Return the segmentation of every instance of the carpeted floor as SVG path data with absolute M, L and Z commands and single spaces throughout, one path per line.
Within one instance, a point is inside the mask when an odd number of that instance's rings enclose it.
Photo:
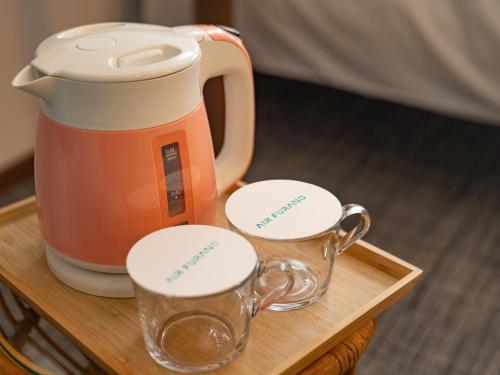
M 369 208 L 374 224 L 366 239 L 424 269 L 425 273 L 415 290 L 380 318 L 376 336 L 361 362 L 357 374 L 362 375 L 474 375 L 498 375 L 500 371 L 500 129 L 456 120 L 401 106 L 365 98 L 328 88 L 261 75 L 256 75 L 257 112 L 256 150 L 254 160 L 245 180 L 252 181 L 276 178 L 292 178 L 314 183 L 333 191 L 344 203 L 357 202 Z M 16 187 L 0 192 L 1 205 L 32 193 L 32 181 L 28 179 Z
M 307 181 L 331 189 L 344 203 L 355 202 L 364 205 L 372 214 L 373 224 L 367 240 L 424 269 L 424 275 L 417 287 L 409 296 L 386 312 L 380 320 L 375 338 L 358 367 L 358 375 L 473 375 L 496 375 L 500 373 L 500 129 L 456 120 L 405 107 L 304 83 L 257 75 L 256 80 L 257 106 L 256 156 L 245 180 L 252 181 L 276 178 L 289 178 Z

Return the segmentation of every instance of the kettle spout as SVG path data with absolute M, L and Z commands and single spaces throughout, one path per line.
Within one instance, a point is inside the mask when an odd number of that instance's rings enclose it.
M 12 81 L 12 86 L 20 89 L 39 97 L 47 102 L 50 102 L 54 95 L 56 88 L 56 77 L 46 76 L 35 69 L 32 65 L 28 65 L 19 72 Z

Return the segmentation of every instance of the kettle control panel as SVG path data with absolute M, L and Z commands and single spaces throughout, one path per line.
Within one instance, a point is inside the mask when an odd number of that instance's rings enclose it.
M 153 140 L 153 153 L 155 162 L 162 222 L 162 226 L 165 227 L 193 223 L 193 208 L 191 182 L 191 176 L 189 170 L 189 161 L 185 133 L 181 130 L 158 137 Z
M 180 157 L 179 143 L 175 142 L 167 145 L 162 146 L 161 150 L 167 189 L 167 195 L 168 213 L 171 218 L 185 211 L 185 198 L 182 174 L 181 155 Z

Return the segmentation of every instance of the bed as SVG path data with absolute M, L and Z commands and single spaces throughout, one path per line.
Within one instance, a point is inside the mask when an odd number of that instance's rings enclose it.
M 254 0 L 234 0 L 233 9 L 234 24 L 239 28 L 252 57 L 255 69 L 260 72 L 298 79 L 349 90 L 365 95 L 407 104 L 462 118 L 500 125 L 500 2 L 496 0 L 329 0 L 273 0 L 265 2 Z

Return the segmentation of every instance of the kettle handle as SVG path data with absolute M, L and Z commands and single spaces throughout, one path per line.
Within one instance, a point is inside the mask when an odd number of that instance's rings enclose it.
M 253 77 L 251 61 L 249 56 L 240 39 L 234 35 L 216 26 L 210 25 L 197 25 L 197 27 L 205 32 L 205 40 L 200 43 L 201 53 L 201 68 L 200 75 L 201 89 L 209 78 L 223 76 L 225 96 L 225 112 L 226 123 L 224 133 L 224 142 L 220 151 L 215 160 L 215 167 L 218 195 L 222 194 L 234 185 L 234 183 L 241 179 L 249 167 L 253 153 L 254 141 L 254 123 L 255 119 Z

